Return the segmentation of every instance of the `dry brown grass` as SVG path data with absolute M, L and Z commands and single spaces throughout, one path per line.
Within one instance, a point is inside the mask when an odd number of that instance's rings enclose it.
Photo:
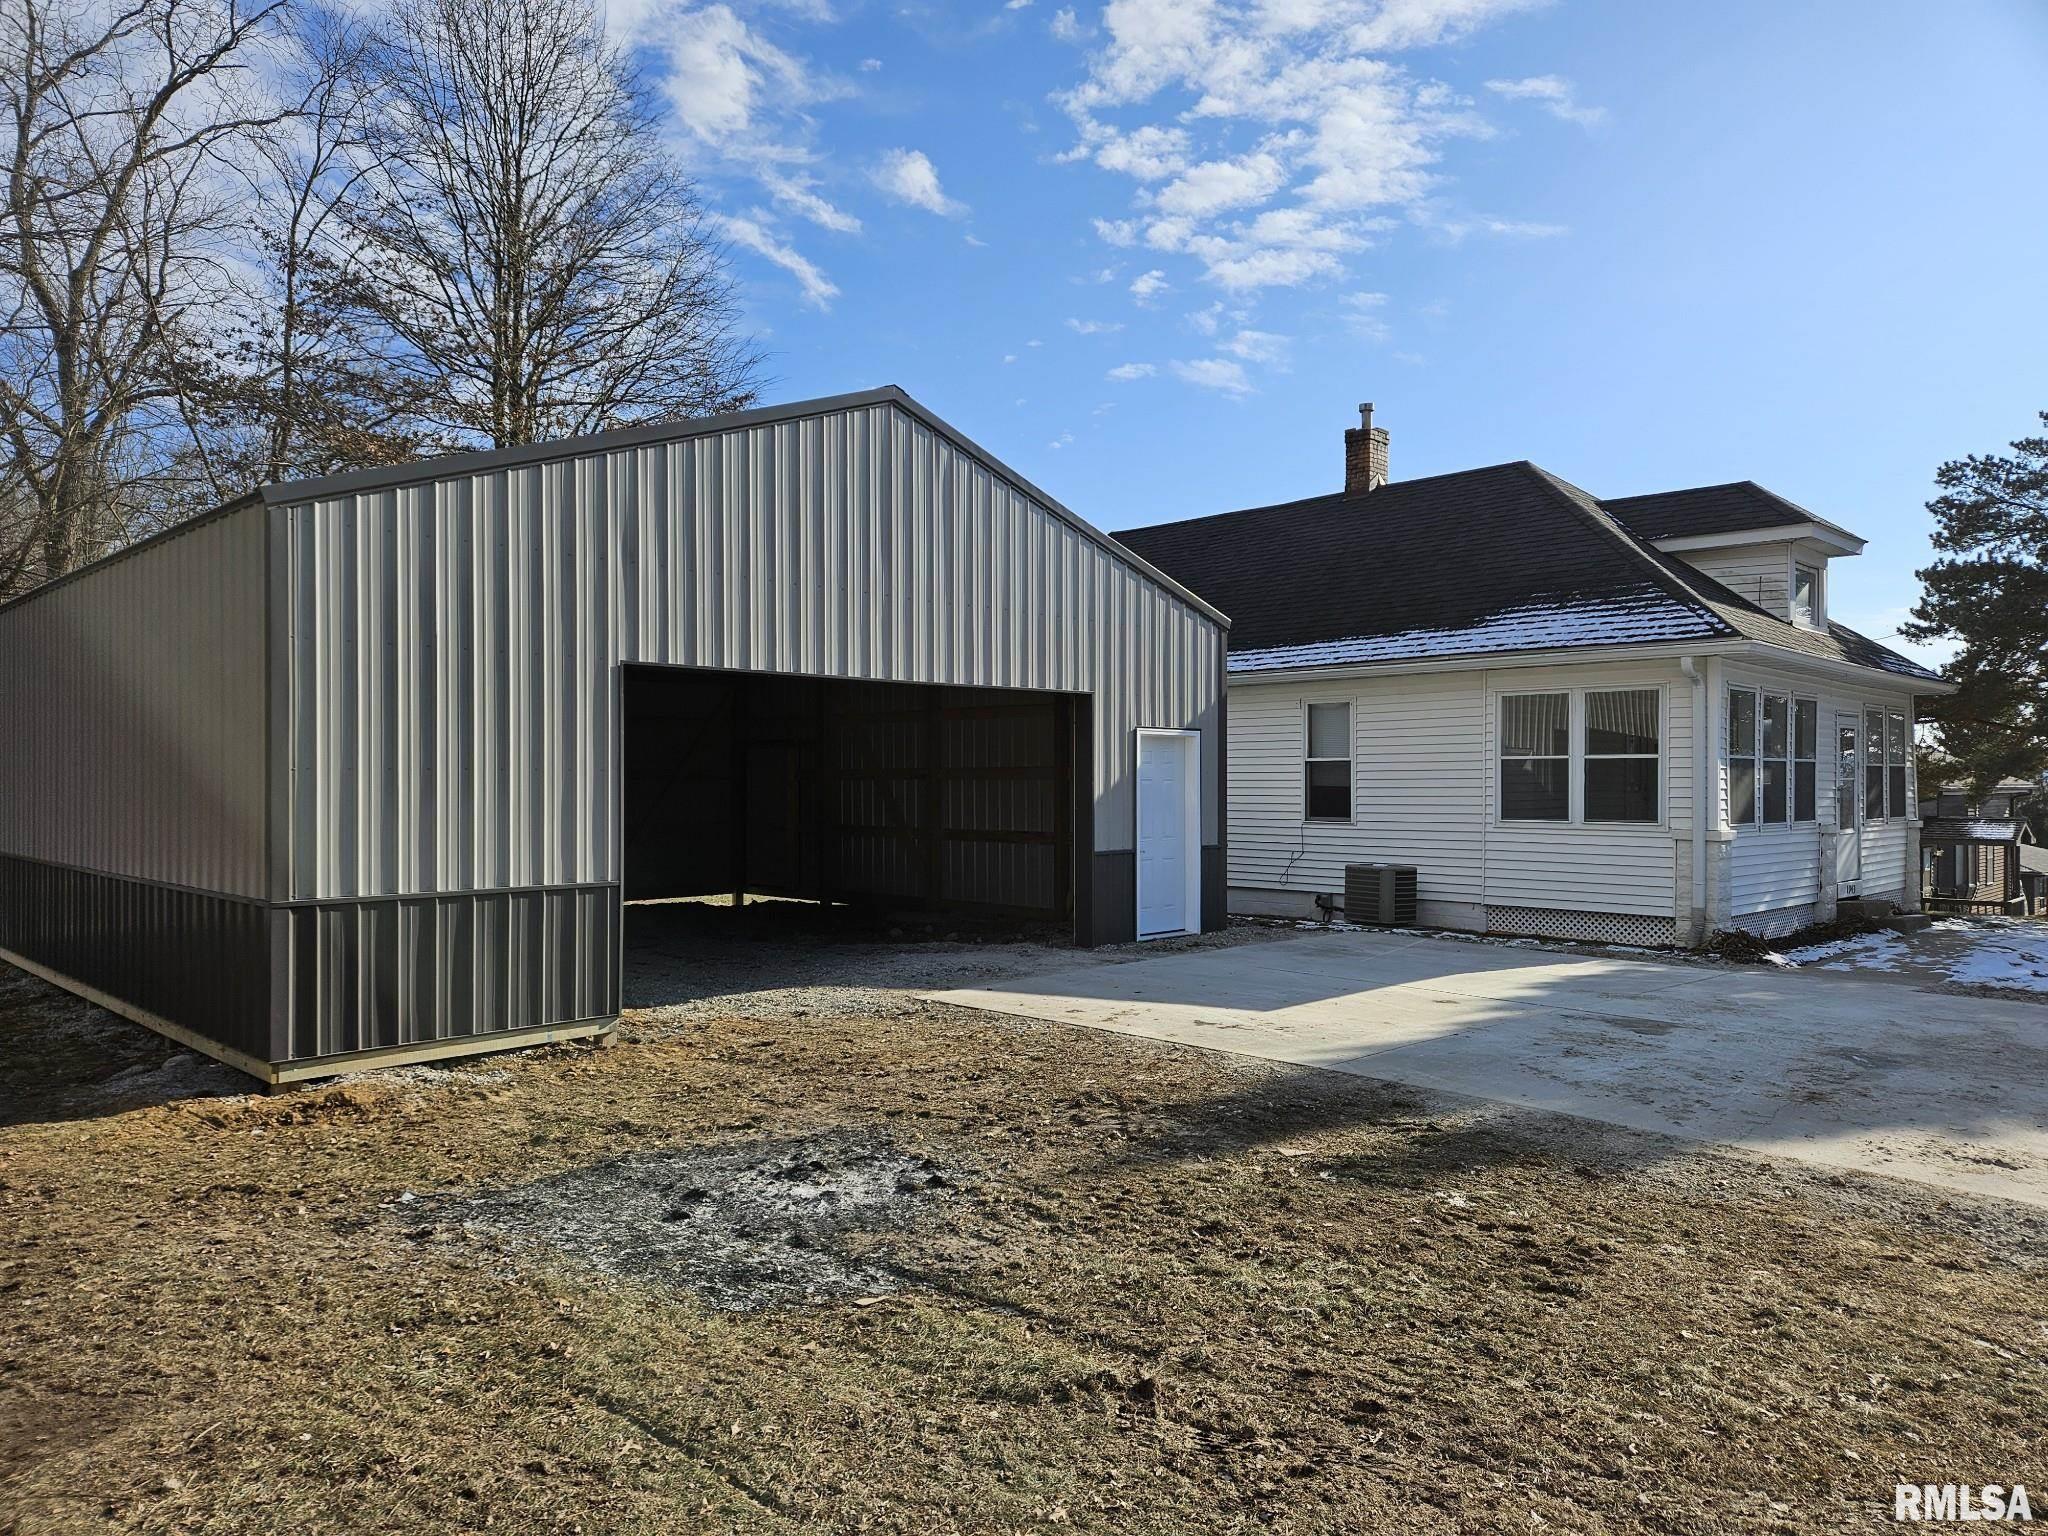
M 90 1088 L 109 1069 L 107 1031 L 80 1027 L 75 1005 L 22 983 L 0 996 L 0 1049 L 23 1064 L 0 1130 L 0 1522 L 8 1531 L 856 1531 L 1813 1531 L 1886 1526 L 1895 1479 L 2045 1484 L 2042 1275 L 1949 1223 L 1933 1197 L 1688 1152 L 1668 1144 L 1331 1077 L 928 1007 L 894 1017 L 702 1020 L 647 1044 L 538 1053 L 478 1070 L 361 1081 L 271 1100 L 190 1098 L 128 1110 Z M 872 1131 L 964 1173 L 966 1188 L 917 1229 L 874 1239 L 910 1287 L 889 1296 L 740 1314 L 412 1214 L 399 1195 L 519 1183 L 625 1152 L 849 1128 Z M 130 1062 L 165 1053 L 117 1025 Z

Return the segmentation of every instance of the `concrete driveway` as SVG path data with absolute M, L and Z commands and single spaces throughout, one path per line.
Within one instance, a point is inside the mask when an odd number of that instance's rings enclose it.
M 1078 967 L 996 986 L 931 994 L 936 1000 L 1385 1079 L 1819 1163 L 1881 1173 L 2048 1207 L 2048 1005 L 1974 998 L 1837 975 L 1696 966 L 1498 946 L 1407 934 L 1331 932 L 1269 943 Z

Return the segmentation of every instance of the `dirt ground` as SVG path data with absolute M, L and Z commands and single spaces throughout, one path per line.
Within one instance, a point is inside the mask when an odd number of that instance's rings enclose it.
M 1804 1532 L 1888 1528 L 1895 1481 L 2048 1484 L 2048 1231 L 2035 1213 L 1355 1079 L 916 1003 L 910 993 L 1072 961 L 1023 937 L 821 933 L 792 948 L 762 919 L 637 916 L 622 1042 L 377 1075 L 276 1097 L 13 971 L 0 982 L 0 1530 L 253 1532 L 1338 1531 Z

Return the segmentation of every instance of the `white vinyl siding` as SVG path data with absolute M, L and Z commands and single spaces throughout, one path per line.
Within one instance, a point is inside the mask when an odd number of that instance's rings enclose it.
M 1416 864 L 1424 906 L 1445 903 L 1597 911 L 1673 917 L 1676 899 L 1674 841 L 1688 835 L 1696 770 L 1691 755 L 1691 690 L 1674 664 L 1618 663 L 1573 667 L 1472 670 L 1318 684 L 1235 683 L 1229 698 L 1229 883 L 1236 888 L 1305 894 L 1341 890 L 1347 862 L 1389 861 Z M 1661 689 L 1663 740 L 1657 824 L 1503 823 L 1497 816 L 1500 699 L 1502 695 L 1636 687 Z M 1352 706 L 1355 792 L 1351 825 L 1305 822 L 1300 815 L 1304 703 L 1347 700 Z
M 1898 711 L 1910 719 L 1911 697 L 1883 691 L 1844 690 L 1840 683 L 1822 683 L 1795 674 L 1729 666 L 1719 696 L 1722 719 L 1714 737 L 1723 743 L 1718 770 L 1724 823 L 1733 827 L 1734 843 L 1731 855 L 1731 916 L 1739 918 L 1813 903 L 1819 896 L 1823 828 L 1834 829 L 1838 809 L 1834 749 L 1837 714 L 1854 714 L 1861 729 L 1867 710 Z M 1725 711 L 1735 690 L 1815 702 L 1818 709 L 1814 820 L 1734 826 L 1727 797 L 1730 785 Z M 1874 896 L 1892 895 L 1905 887 L 1907 820 L 1867 821 L 1863 832 L 1861 894 Z M 1796 755 L 1787 794 L 1797 794 Z M 1797 713 L 1791 717 L 1795 754 Z M 1855 792 L 1863 793 L 1863 779 L 1859 773 Z
M 1721 548 L 1679 551 L 1675 556 L 1745 598 L 1781 618 L 1790 620 L 1793 547 L 1789 542 L 1769 542 Z

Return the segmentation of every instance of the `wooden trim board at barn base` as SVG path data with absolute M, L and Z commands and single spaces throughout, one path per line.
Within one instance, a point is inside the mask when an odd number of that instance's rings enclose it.
M 277 1064 L 264 1062 L 1 947 L 0 960 L 241 1072 L 274 1089 L 386 1067 L 403 1066 L 550 1044 L 570 1043 L 610 1036 L 618 1023 L 615 1016 L 519 1030 L 414 1043 Z

